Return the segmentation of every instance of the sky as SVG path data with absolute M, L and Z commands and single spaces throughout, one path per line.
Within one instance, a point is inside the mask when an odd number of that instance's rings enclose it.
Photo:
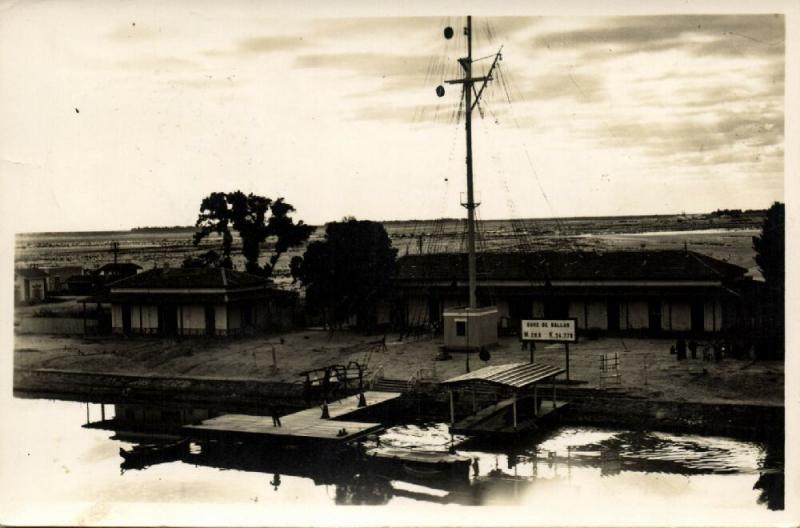
M 295 218 L 315 225 L 347 216 L 377 220 L 464 216 L 460 195 L 465 191 L 464 124 L 459 88 L 448 84 L 443 98 L 436 97 L 435 86 L 461 75 L 456 59 L 465 54 L 464 16 L 406 16 L 401 3 L 394 3 L 389 17 L 368 9 L 276 9 L 277 4 L 245 2 L 40 2 L 10 2 L 0 6 L 0 169 L 4 206 L 2 221 L 17 232 L 125 229 L 136 226 L 192 225 L 203 197 L 211 192 L 240 190 L 285 199 L 296 207 Z M 502 60 L 473 114 L 475 173 L 480 219 L 709 212 L 719 208 L 764 208 L 784 198 L 784 112 L 785 17 L 780 14 L 611 16 L 557 16 L 552 11 L 542 16 L 474 16 L 473 26 L 474 68 L 484 74 L 501 45 Z M 446 41 L 441 31 L 454 26 L 456 37 Z

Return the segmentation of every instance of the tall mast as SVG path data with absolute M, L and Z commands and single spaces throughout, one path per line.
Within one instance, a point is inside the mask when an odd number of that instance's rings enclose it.
M 469 308 L 477 308 L 476 285 L 475 225 L 475 208 L 473 182 L 472 130 L 471 121 L 472 109 L 472 92 L 473 88 L 472 71 L 472 50 L 471 27 L 471 16 L 467 16 L 467 26 L 465 30 L 467 38 L 467 57 L 463 64 L 466 70 L 466 77 L 464 86 L 465 108 L 466 154 L 467 202 L 465 206 L 468 214 L 467 221 L 468 238 L 467 242 L 468 260 Z
M 496 54 L 489 70 L 484 77 L 472 77 L 472 31 L 471 16 L 467 16 L 467 24 L 464 30 L 467 40 L 467 56 L 458 60 L 465 72 L 465 78 L 444 81 L 448 84 L 462 84 L 465 108 L 466 151 L 467 200 L 464 206 L 467 210 L 467 236 L 469 296 L 469 308 L 477 308 L 476 283 L 475 223 L 475 210 L 478 205 L 474 199 L 472 140 L 472 110 L 480 103 L 480 98 L 487 83 L 492 79 L 491 75 L 501 57 L 502 47 Z M 445 38 L 452 38 L 453 32 L 448 26 L 445 30 Z M 441 98 L 445 92 L 440 85 L 437 89 L 437 93 Z M 474 89 L 477 82 L 481 85 L 479 90 Z

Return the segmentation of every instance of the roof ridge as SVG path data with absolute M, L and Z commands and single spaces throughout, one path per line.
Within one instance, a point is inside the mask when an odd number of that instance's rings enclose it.
M 704 266 L 713 272 L 716 276 L 721 276 L 722 274 L 719 270 L 711 266 L 706 262 L 702 259 L 701 259 L 699 254 L 695 252 L 686 250 L 686 253 L 692 256 L 696 260 Z

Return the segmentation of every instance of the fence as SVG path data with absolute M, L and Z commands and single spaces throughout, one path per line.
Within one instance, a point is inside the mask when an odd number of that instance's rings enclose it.
M 46 317 L 21 317 L 17 328 L 17 332 L 23 334 L 74 334 L 97 333 L 99 328 L 98 320 L 94 319 L 70 318 Z

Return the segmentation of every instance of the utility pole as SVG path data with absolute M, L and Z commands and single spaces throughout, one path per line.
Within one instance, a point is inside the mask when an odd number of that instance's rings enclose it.
M 115 241 L 111 243 L 111 247 L 114 257 L 114 264 L 116 267 L 118 260 L 118 246 L 119 246 L 118 242 Z

